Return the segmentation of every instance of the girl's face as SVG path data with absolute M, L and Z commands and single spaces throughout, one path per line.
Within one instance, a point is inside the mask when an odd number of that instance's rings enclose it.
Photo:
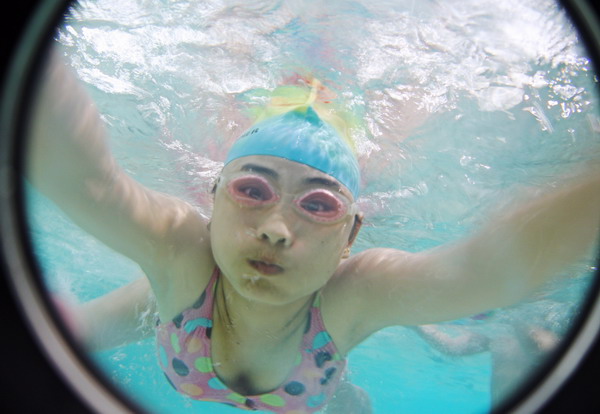
M 232 161 L 224 170 L 216 190 L 214 210 L 211 225 L 211 243 L 215 259 L 224 275 L 239 294 L 250 300 L 279 305 L 302 299 L 324 286 L 335 271 L 347 247 L 357 211 L 350 192 L 333 177 L 302 164 L 271 156 L 249 156 Z

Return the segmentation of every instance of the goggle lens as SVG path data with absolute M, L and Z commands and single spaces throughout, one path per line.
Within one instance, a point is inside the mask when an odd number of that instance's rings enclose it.
M 328 222 L 335 221 L 345 215 L 348 209 L 345 203 L 339 198 L 329 191 L 320 189 L 316 189 L 308 192 L 296 200 L 295 203 L 296 207 L 304 214 L 317 221 Z
M 235 178 L 228 182 L 227 187 L 229 193 L 239 204 L 247 206 L 257 206 L 274 203 L 279 198 L 270 184 L 263 177 L 248 175 Z

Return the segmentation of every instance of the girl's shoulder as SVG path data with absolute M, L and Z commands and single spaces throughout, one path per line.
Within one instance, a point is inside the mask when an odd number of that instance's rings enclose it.
M 402 294 L 410 288 L 405 282 L 408 275 L 413 274 L 415 258 L 413 254 L 395 249 L 377 248 L 364 251 L 341 262 L 337 270 L 322 290 L 322 311 L 324 322 L 342 352 L 347 352 L 371 334 L 384 327 L 391 325 L 390 320 L 399 319 L 395 304 Z
M 171 253 L 171 257 L 165 258 L 153 269 L 144 269 L 151 282 L 152 289 L 156 297 L 160 320 L 169 320 L 193 304 L 200 296 L 208 284 L 217 268 L 210 246 L 210 238 L 208 232 L 201 239 L 197 239 L 195 243 L 190 243 L 177 249 Z
M 321 311 L 324 325 L 342 354 L 346 354 L 369 334 L 368 313 L 363 309 L 368 308 L 367 298 L 361 294 L 368 285 L 366 276 L 361 274 L 360 265 L 362 259 L 360 254 L 343 260 L 338 267 L 336 271 L 321 291 Z

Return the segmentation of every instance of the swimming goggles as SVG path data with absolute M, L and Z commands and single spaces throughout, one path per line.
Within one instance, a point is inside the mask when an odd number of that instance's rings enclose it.
M 311 189 L 298 195 L 279 193 L 268 180 L 260 175 L 244 173 L 225 178 L 224 184 L 228 195 L 234 202 L 243 207 L 256 208 L 264 208 L 277 204 L 284 196 L 292 196 L 294 209 L 302 216 L 314 222 L 332 224 L 340 221 L 351 214 L 356 214 L 357 206 L 341 193 L 335 192 L 322 188 Z

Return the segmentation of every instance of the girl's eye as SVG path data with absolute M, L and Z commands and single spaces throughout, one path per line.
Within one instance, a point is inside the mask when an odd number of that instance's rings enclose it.
M 261 188 L 249 186 L 242 186 L 237 189 L 238 193 L 247 197 L 255 200 L 264 201 L 265 197 L 265 193 Z
M 337 218 L 344 213 L 344 208 L 343 203 L 334 196 L 325 192 L 314 192 L 316 193 L 311 193 L 301 199 L 298 204 L 302 210 L 317 218 L 328 219 L 333 219 Z
M 242 203 L 250 205 L 254 205 L 273 200 L 275 198 L 275 194 L 268 184 L 261 179 L 256 177 L 242 177 L 232 181 L 229 185 L 229 192 L 235 199 Z

